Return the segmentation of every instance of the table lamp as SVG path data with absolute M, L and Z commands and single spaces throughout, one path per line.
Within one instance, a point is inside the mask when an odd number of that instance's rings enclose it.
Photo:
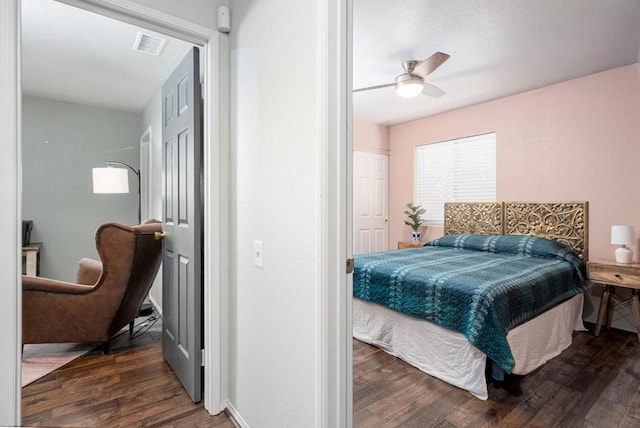
M 622 263 L 626 264 L 632 262 L 633 253 L 631 249 L 626 246 L 629 245 L 636 245 L 636 236 L 634 227 L 625 225 L 613 225 L 611 228 L 611 244 L 621 245 L 615 251 L 615 259 L 616 263 Z

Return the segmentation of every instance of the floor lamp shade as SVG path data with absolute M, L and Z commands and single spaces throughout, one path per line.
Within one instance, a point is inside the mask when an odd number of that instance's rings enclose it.
M 100 168 L 92 168 L 93 184 L 93 193 L 129 193 L 129 189 L 128 170 L 123 168 L 104 167 Z

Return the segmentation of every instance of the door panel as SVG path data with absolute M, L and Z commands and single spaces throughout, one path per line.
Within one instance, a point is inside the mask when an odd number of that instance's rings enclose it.
M 384 251 L 388 249 L 388 156 L 380 154 L 354 151 L 354 181 L 353 197 L 354 227 L 354 254 Z
M 164 182 L 165 192 L 164 215 L 164 227 L 165 233 L 163 263 L 163 354 L 194 403 L 202 399 L 202 280 L 203 276 L 201 244 L 202 240 L 201 173 L 202 136 L 201 115 L 201 97 L 198 50 L 194 47 L 163 85 L 162 93 L 163 99 Z

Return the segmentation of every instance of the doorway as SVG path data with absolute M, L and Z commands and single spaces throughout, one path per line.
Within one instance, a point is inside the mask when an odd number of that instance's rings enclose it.
M 203 161 L 205 172 L 204 200 L 205 204 L 205 220 L 209 227 L 209 233 L 204 238 L 204 253 L 205 284 L 204 288 L 205 302 L 204 334 L 208 339 L 208 346 L 205 364 L 205 406 L 210 413 L 217 413 L 221 410 L 220 353 L 222 336 L 220 331 L 222 327 L 219 319 L 212 319 L 207 313 L 220 313 L 220 290 L 224 268 L 220 249 L 226 245 L 225 237 L 221 235 L 220 217 L 226 205 L 222 199 L 219 183 L 224 181 L 223 172 L 225 168 L 220 168 L 221 158 L 219 152 L 225 149 L 226 141 L 222 141 L 221 135 L 226 135 L 223 128 L 225 124 L 219 120 L 220 106 L 226 102 L 226 91 L 220 89 L 220 80 L 227 77 L 219 71 L 226 60 L 225 44 L 221 45 L 219 32 L 189 23 L 178 18 L 170 17 L 154 10 L 133 4 L 125 6 L 97 5 L 90 1 L 66 0 L 62 2 L 117 20 L 125 22 L 198 45 L 203 55 L 203 71 L 201 75 L 207 83 L 204 92 L 204 132 L 205 150 Z

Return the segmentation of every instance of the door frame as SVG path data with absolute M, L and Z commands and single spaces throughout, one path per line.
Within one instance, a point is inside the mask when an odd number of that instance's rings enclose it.
M 152 145 L 152 127 L 149 126 L 139 139 L 140 163 L 139 162 L 140 182 L 140 190 L 141 218 L 144 219 L 150 218 L 149 214 L 151 209 L 150 196 L 150 178 L 152 174 L 152 153 L 151 149 Z
M 0 323 L 4 328 L 0 329 L 0 340 L 6 352 L 0 353 L 0 365 L 3 371 L 3 380 L 0 385 L 0 426 L 19 426 L 21 407 L 21 311 L 22 299 L 20 275 L 21 271 L 21 261 L 18 256 L 21 252 L 21 228 L 19 224 L 21 217 L 21 119 L 20 38 L 20 0 L 0 1 L 0 80 L 0 91 L 4 96 L 0 97 L 0 125 L 5 138 L 2 144 L 3 156 L 0 157 L 0 180 L 3 184 L 0 188 L 0 204 L 7 209 L 0 210 L 0 224 L 6 226 L 4 239 L 0 240 L 0 281 L 3 285 L 0 289 L 0 301 L 5 302 L 0 313 Z
M 204 234 L 203 251 L 204 255 L 204 326 L 205 348 L 203 362 L 205 366 L 204 385 L 204 406 L 212 415 L 222 411 L 226 382 L 222 382 L 222 333 L 227 326 L 222 316 L 221 289 L 226 282 L 227 264 L 222 258 L 228 248 L 227 227 L 221 224 L 229 217 L 222 212 L 228 208 L 226 186 L 221 185 L 228 182 L 226 174 L 227 166 L 225 161 L 228 143 L 228 121 L 221 120 L 221 112 L 226 110 L 222 105 L 228 105 L 225 81 L 228 77 L 226 73 L 228 66 L 228 35 L 219 32 L 156 10 L 125 0 L 56 0 L 61 2 L 189 42 L 201 47 L 204 80 L 203 85 L 203 115 L 204 223 L 208 232 Z
M 352 301 L 352 277 L 346 273 L 347 259 L 353 257 L 353 226 L 352 201 L 353 195 L 352 90 L 352 32 L 353 0 L 325 0 L 317 2 L 317 85 L 318 113 L 317 118 L 319 187 L 319 228 L 318 232 L 319 282 L 318 312 L 319 316 L 318 354 L 318 427 L 352 428 L 353 377 Z
M 205 307 L 204 326 L 206 351 L 203 358 L 205 366 L 205 393 L 204 406 L 213 415 L 223 410 L 227 395 L 226 380 L 222 375 L 226 359 L 221 358 L 226 335 L 227 324 L 222 309 L 222 299 L 226 294 L 228 263 L 227 255 L 228 239 L 226 223 L 228 219 L 228 100 L 228 36 L 217 31 L 127 0 L 56 0 L 70 5 L 190 42 L 201 47 L 204 82 L 203 86 L 204 104 L 203 132 L 204 148 L 204 220 L 207 228 L 203 248 L 205 254 L 204 303 Z M 5 368 L 13 368 L 11 380 L 0 385 L 0 397 L 3 401 L 0 411 L 0 425 L 19 425 L 21 401 L 20 369 L 21 357 L 21 292 L 19 255 L 21 240 L 21 148 L 20 11 L 20 0 L 0 1 L 0 63 L 7 66 L 0 68 L 0 85 L 3 94 L 14 94 L 7 97 L 0 97 L 0 121 L 6 136 L 5 154 L 0 162 L 7 189 L 0 188 L 0 200 L 13 209 L 0 211 L 0 219 L 5 224 L 14 225 L 0 245 L 0 280 L 15 287 L 0 287 L 0 296 L 4 302 L 12 302 L 0 312 L 0 321 L 6 327 L 0 338 L 8 347 L 8 352 L 1 354 L 0 361 Z

